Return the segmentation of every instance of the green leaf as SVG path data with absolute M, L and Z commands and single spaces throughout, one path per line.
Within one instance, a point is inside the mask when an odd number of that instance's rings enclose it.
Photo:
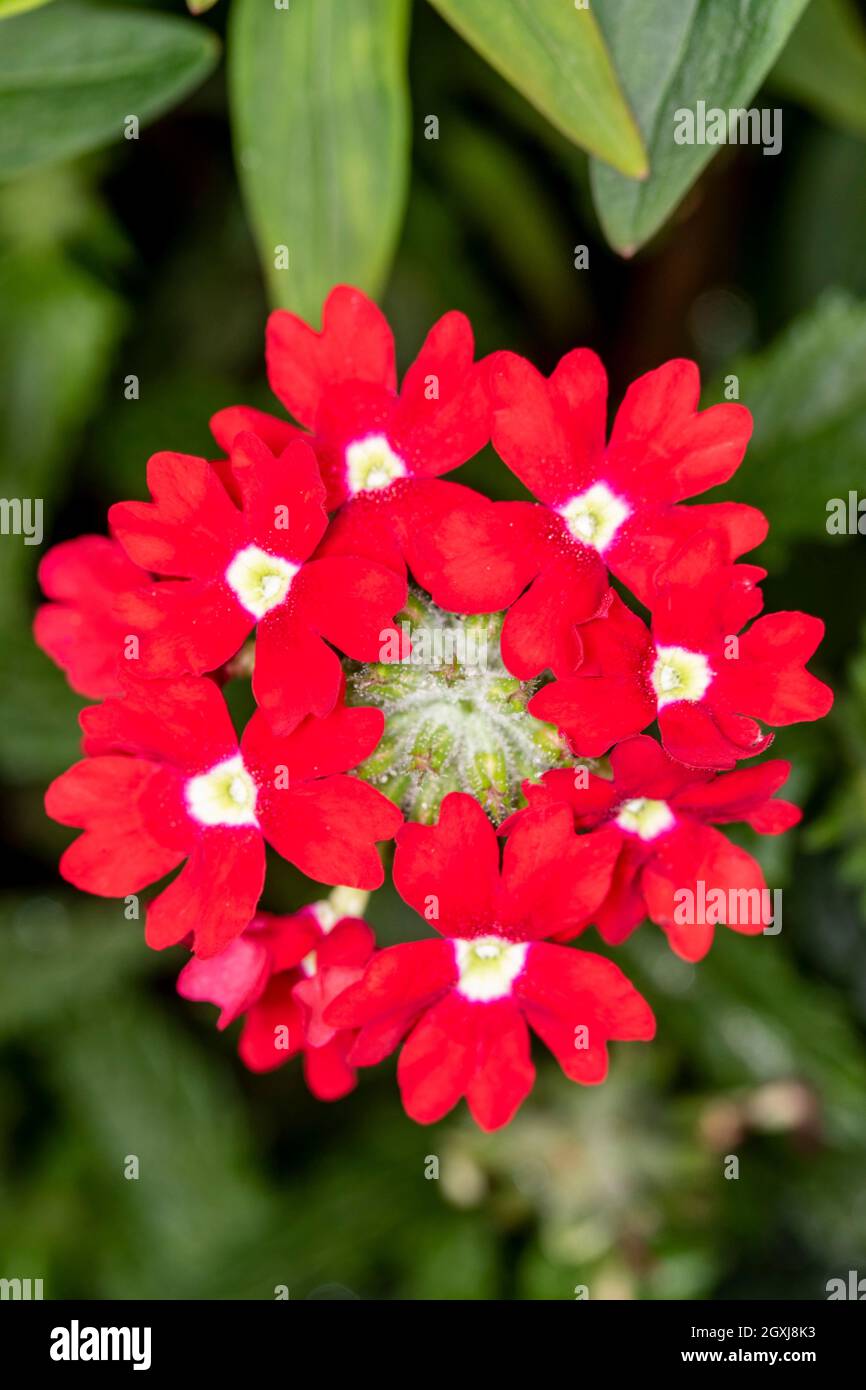
M 772 87 L 801 102 L 832 122 L 861 136 L 866 136 L 866 28 L 852 0 L 812 0 L 786 46 L 771 75 Z
M 842 537 L 827 532 L 829 499 L 847 499 L 849 490 L 862 489 L 863 461 L 866 450 L 866 379 L 862 367 L 866 356 L 866 305 L 839 293 L 825 294 L 814 310 L 798 319 L 766 352 L 734 362 L 729 372 L 739 378 L 740 399 L 753 412 L 755 427 L 745 462 L 725 491 L 768 512 L 774 536 L 839 542 Z M 708 391 L 708 399 L 722 399 L 722 382 Z
M 0 253 L 0 482 L 3 497 L 42 499 L 44 534 L 52 527 L 57 474 L 62 461 L 66 460 L 71 439 L 87 418 L 103 382 L 111 354 L 118 340 L 124 313 L 116 296 L 88 271 L 75 264 L 63 251 L 49 245 Z M 39 545 L 25 544 L 23 536 L 4 546 L 0 561 L 7 611 L 29 578 L 29 562 L 38 559 Z
M 640 184 L 594 161 L 591 172 L 595 202 L 606 238 L 621 254 L 632 254 L 662 226 L 719 147 L 712 144 L 675 144 L 676 113 L 683 108 L 695 111 L 698 100 L 726 111 L 747 106 L 781 49 L 807 0 L 678 0 L 596 0 L 593 7 L 638 120 L 649 153 L 650 177 Z
M 39 12 L 22 15 L 3 27 L 0 49 L 0 179 L 41 164 L 58 161 L 122 138 L 126 117 L 135 116 L 142 125 L 172 106 L 201 81 L 217 61 L 218 41 L 211 31 L 188 20 L 131 10 L 106 10 L 76 3 L 59 3 Z
M 28 10 L 34 9 L 49 2 L 49 0 L 0 0 L 0 20 L 8 18 Z
M 120 992 L 110 1001 L 102 999 L 94 1009 L 76 1009 L 60 1034 L 47 1031 L 41 1046 L 80 1131 L 93 1151 L 93 1173 L 119 1206 L 118 1214 L 129 1249 L 114 1251 L 102 1274 L 104 1284 L 122 1297 L 192 1297 L 206 1270 L 227 1264 L 238 1231 L 256 1231 L 261 1239 L 273 1214 L 251 1162 L 249 1128 L 239 1095 L 226 1068 L 218 1064 L 216 1029 L 200 1043 L 190 1038 L 174 1005 L 165 1013 L 138 996 Z M 140 1160 L 140 1181 L 126 1181 L 123 1177 L 127 1154 Z M 141 951 L 140 924 L 124 923 L 118 929 L 133 928 Z M 161 1273 L 164 1287 L 156 1290 Z
M 435 8 L 480 54 L 572 141 L 633 178 L 645 177 L 648 167 L 646 154 L 634 117 L 625 99 L 596 17 L 597 3 L 591 9 L 578 9 L 567 0 L 482 0 L 431 0 Z
M 125 920 L 123 901 L 108 903 L 59 893 L 51 896 L 0 897 L 0 1039 L 20 1035 L 67 1018 L 72 1009 L 94 1009 L 112 997 L 123 979 L 153 971 L 157 958 L 144 946 L 142 921 Z
M 409 113 L 406 67 L 409 10 L 407 0 L 296 0 L 287 11 L 254 0 L 236 0 L 230 13 L 229 72 L 234 141 L 241 180 L 273 301 L 317 322 L 324 296 L 336 281 L 350 282 L 376 295 L 387 273 L 403 213 L 408 173 Z

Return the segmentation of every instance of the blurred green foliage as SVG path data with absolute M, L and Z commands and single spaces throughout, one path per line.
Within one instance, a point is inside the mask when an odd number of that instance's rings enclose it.
M 28 637 L 40 548 L 0 539 L 0 771 L 4 784 L 4 888 L 0 908 L 0 1275 L 44 1277 L 46 1297 L 270 1297 L 284 1284 L 293 1298 L 571 1298 L 586 1284 L 592 1298 L 823 1298 L 826 1281 L 866 1262 L 866 642 L 863 635 L 864 537 L 827 535 L 826 500 L 865 486 L 863 147 L 802 79 L 796 89 L 822 116 L 785 105 L 785 149 L 775 161 L 750 148 L 729 151 L 704 174 L 680 214 L 628 265 L 609 251 L 592 207 L 587 159 L 426 6 L 415 4 L 409 56 L 413 153 L 407 210 L 385 298 L 405 366 L 433 318 L 455 305 L 472 315 L 481 352 L 509 345 L 549 370 L 562 351 L 584 342 L 604 353 L 617 401 L 630 377 L 677 353 L 698 358 L 715 400 L 732 372 L 756 418 L 755 441 L 730 493 L 769 512 L 767 607 L 806 607 L 829 622 L 817 669 L 840 693 L 826 724 L 780 732 L 773 752 L 794 760 L 793 795 L 807 807 L 804 829 L 758 845 L 772 886 L 785 889 L 781 935 L 749 940 L 725 931 L 700 967 L 677 961 L 649 923 L 616 956 L 655 1005 L 659 1026 L 653 1045 L 614 1045 L 610 1080 L 595 1091 L 571 1086 L 538 1048 L 539 1086 L 507 1132 L 483 1137 L 462 1111 L 427 1131 L 404 1118 L 391 1064 L 363 1075 L 357 1092 L 335 1107 L 312 1101 L 295 1066 L 263 1078 L 246 1075 L 208 1005 L 187 1006 L 172 993 L 183 952 L 150 953 L 120 905 L 77 898 L 56 877 L 56 858 L 69 836 L 42 815 L 42 789 L 75 756 L 77 700 Z M 146 456 L 161 447 L 208 453 L 208 414 L 237 400 L 268 405 L 261 353 L 267 297 L 232 163 L 224 73 L 220 70 L 172 115 L 100 155 L 48 166 L 0 187 L 0 459 L 3 496 L 43 496 L 47 543 L 102 526 L 111 500 L 142 495 Z M 384 944 L 421 931 L 389 887 L 374 896 L 369 915 Z M 275 861 L 266 906 L 286 911 L 318 895 L 317 886 Z M 489 451 L 456 475 L 502 497 L 521 493 Z M 574 269 L 574 246 L 588 246 L 589 271 Z M 439 140 L 424 138 L 427 114 L 439 116 Z M 725 1180 L 726 1155 L 739 1157 L 739 1179 Z M 139 377 L 139 400 L 124 397 L 128 375 Z M 139 1159 L 139 1180 L 123 1177 L 130 1155 Z M 302 221 L 296 239 L 321 236 Z M 225 4 L 207 22 L 225 25 Z

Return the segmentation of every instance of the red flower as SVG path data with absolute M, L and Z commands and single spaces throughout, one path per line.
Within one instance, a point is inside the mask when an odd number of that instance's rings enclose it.
M 824 634 L 820 620 L 795 611 L 765 615 L 741 633 L 744 624 L 760 612 L 764 598 L 756 585 L 766 572 L 753 566 L 727 564 L 724 546 L 717 536 L 707 532 L 684 545 L 656 577 L 652 632 L 616 598 L 605 615 L 580 628 L 581 657 L 574 675 L 541 688 L 528 705 L 532 714 L 560 725 L 579 754 L 599 756 L 620 739 L 644 729 L 657 717 L 664 748 L 691 767 L 732 768 L 738 759 L 761 753 L 774 737 L 763 733 L 757 720 L 776 726 L 824 717 L 832 703 L 832 691 L 804 668 Z
M 391 1052 L 411 1028 L 399 1060 L 398 1078 L 407 1114 L 423 1124 L 438 1120 L 464 1096 L 478 1125 L 489 1131 L 509 1122 L 535 1080 L 527 1024 L 550 1046 L 568 1078 L 588 1084 L 600 1082 L 607 1072 L 607 1039 L 650 1039 L 655 1029 L 650 1008 L 614 964 L 600 957 L 540 940 L 591 913 L 606 893 L 617 843 L 606 833 L 575 837 L 568 809 L 555 805 L 526 816 L 507 841 L 501 870 L 497 837 L 477 802 L 466 794 L 454 793 L 445 798 L 437 826 L 405 825 L 398 836 L 393 882 L 405 901 L 434 925 L 446 939 L 417 941 L 391 947 L 373 956 L 361 981 L 347 989 L 324 1013 L 331 1026 L 361 1029 L 348 1060 L 358 1065 L 373 1065 Z
M 571 770 L 555 770 L 543 775 L 540 785 L 523 784 L 530 811 L 518 811 L 500 828 L 503 834 L 513 833 L 526 815 L 553 805 L 569 805 L 577 829 L 594 830 L 603 825 L 618 838 L 619 852 L 609 893 L 591 918 L 608 944 L 621 944 L 646 916 L 662 927 L 674 952 L 691 962 L 704 958 L 712 943 L 715 924 L 722 922 L 745 934 L 759 934 L 771 920 L 763 872 L 750 854 L 730 842 L 714 825 L 743 821 L 762 834 L 779 834 L 800 821 L 800 808 L 773 796 L 789 776 L 790 764 L 780 759 L 719 775 L 687 768 L 670 757 L 652 738 L 638 735 L 619 744 L 610 755 L 613 781 L 589 773 L 580 778 Z M 558 937 L 569 940 L 576 934 L 569 928 Z
M 473 336 L 468 320 L 459 312 L 448 313 L 434 325 L 397 391 L 394 338 L 381 310 L 358 289 L 338 285 L 324 304 L 322 332 L 316 332 L 295 315 L 278 309 L 270 317 L 267 333 L 267 366 L 272 389 L 292 416 L 309 432 L 327 490 L 327 510 L 340 509 L 328 537 L 325 553 L 370 557 L 403 575 L 408 562 L 419 580 L 435 594 L 436 556 L 416 548 L 423 531 L 435 528 L 455 505 L 486 511 L 493 504 L 463 486 L 436 481 L 439 475 L 462 465 L 489 441 L 489 409 L 479 366 L 473 362 Z M 286 422 L 242 406 L 220 411 L 211 422 L 219 446 L 229 451 L 238 432 L 250 428 L 276 449 L 301 433 Z M 433 567 L 426 570 L 422 553 Z
M 61 857 L 61 874 L 77 887 L 104 897 L 132 895 L 186 862 L 181 874 L 147 906 L 146 941 L 157 950 L 193 936 L 196 954 L 213 957 L 244 929 L 254 914 L 265 876 L 265 840 L 305 874 L 320 881 L 370 889 L 380 885 L 384 876 L 374 842 L 392 837 L 401 821 L 399 811 L 374 788 L 343 774 L 370 754 L 381 736 L 383 717 L 379 709 L 338 707 L 325 720 L 306 720 L 289 737 L 276 737 L 260 712 L 253 715 L 239 744 L 220 692 L 211 680 L 188 677 L 131 685 L 125 696 L 81 712 L 86 758 L 61 775 L 48 789 L 45 808 L 52 818 L 85 831 Z
M 147 465 L 153 503 L 125 502 L 112 507 L 108 516 L 113 530 L 133 560 L 146 569 L 176 578 L 130 594 L 120 607 L 126 620 L 142 632 L 139 673 L 147 677 L 212 672 L 233 657 L 253 627 L 257 633 L 253 691 L 277 733 L 287 734 L 310 712 L 323 717 L 335 707 L 341 680 L 340 660 L 324 638 L 358 661 L 378 660 L 383 634 L 406 599 L 406 582 L 376 562 L 345 556 L 309 559 L 327 528 L 323 488 L 313 452 L 302 441 L 292 441 L 278 459 L 252 432 L 238 434 L 232 446 L 230 481 L 238 493 L 238 506 L 215 468 L 204 459 L 172 454 L 156 454 Z
M 356 1069 L 346 1060 L 356 1034 L 350 1030 L 335 1029 L 324 1022 L 323 1011 L 345 988 L 359 980 L 375 945 L 372 930 L 359 918 L 337 917 L 328 902 L 318 902 L 290 916 L 257 915 L 243 933 L 211 959 L 192 958 L 179 974 L 177 992 L 186 999 L 212 1002 L 221 1009 L 217 1027 L 223 1029 L 245 1014 L 238 1051 L 248 1069 L 261 1073 L 275 1069 L 299 1053 L 303 1054 L 306 1083 L 317 1098 L 331 1101 L 348 1093 L 356 1085 Z
M 117 614 L 118 599 L 150 588 L 152 577 L 131 562 L 117 542 L 99 535 L 87 535 L 53 546 L 40 561 L 38 576 L 44 593 L 53 601 L 39 607 L 34 622 L 34 636 L 38 645 L 63 669 L 74 691 L 92 698 L 121 694 L 123 687 L 117 671 L 129 635 L 129 625 Z
M 439 563 L 439 602 L 456 611 L 491 611 L 512 605 L 502 633 L 503 659 L 517 677 L 528 680 L 549 668 L 562 677 L 573 671 L 580 654 L 573 627 L 599 615 L 608 599 L 608 568 L 644 602 L 650 602 L 655 571 L 695 530 L 716 529 L 730 561 L 760 543 L 768 531 L 765 517 L 753 507 L 730 503 L 683 507 L 675 504 L 728 479 L 740 464 L 751 430 L 751 414 L 739 404 L 721 404 L 698 414 L 699 376 L 694 363 L 676 359 L 636 380 L 629 389 L 617 415 L 609 445 L 605 445 L 607 380 L 602 364 L 593 352 L 580 348 L 563 357 L 548 382 L 528 361 L 510 352 L 496 352 L 485 362 L 493 412 L 492 441 L 499 455 L 543 505 L 505 502 L 476 517 L 449 516 L 434 541 L 442 553 Z

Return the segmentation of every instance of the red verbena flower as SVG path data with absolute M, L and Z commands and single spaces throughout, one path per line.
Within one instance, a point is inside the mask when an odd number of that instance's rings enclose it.
M 128 624 L 117 614 L 118 601 L 128 595 L 141 593 L 152 585 L 152 577 L 132 562 L 117 542 L 100 535 L 87 535 L 53 546 L 40 561 L 38 576 L 43 591 L 52 602 L 40 606 L 34 619 L 34 636 L 38 645 L 63 669 L 73 690 L 92 698 L 121 694 L 123 686 L 117 669 L 130 633 Z
M 763 733 L 758 720 L 777 726 L 824 717 L 832 703 L 832 691 L 804 668 L 824 635 L 822 621 L 797 611 L 763 615 L 744 632 L 740 629 L 762 609 L 763 597 L 757 585 L 766 572 L 753 566 L 728 564 L 717 537 L 705 532 L 683 546 L 655 578 L 652 631 L 616 597 L 604 615 L 580 627 L 581 658 L 573 674 L 543 687 L 530 702 L 531 713 L 562 728 L 579 754 L 600 756 L 618 740 L 641 731 L 657 718 L 663 744 L 668 752 L 690 767 L 732 768 L 737 760 L 760 753 L 771 743 L 774 735 Z
M 538 785 L 523 784 L 530 811 L 517 811 L 500 829 L 511 834 L 526 815 L 546 806 L 565 804 L 571 809 L 577 830 L 605 828 L 618 842 L 618 854 L 609 892 L 590 918 L 608 944 L 621 944 L 647 916 L 662 927 L 674 952 L 691 962 L 701 959 L 711 947 L 716 923 L 724 923 L 745 934 L 760 934 L 769 923 L 764 874 L 752 856 L 728 840 L 714 825 L 742 821 L 762 834 L 778 834 L 800 822 L 800 808 L 774 796 L 789 776 L 790 764 L 780 759 L 718 775 L 685 767 L 667 754 L 654 739 L 641 735 L 620 742 L 610 755 L 612 779 L 573 770 L 554 770 L 545 774 Z M 568 928 L 556 938 L 571 939 L 576 933 Z
M 511 606 L 503 633 L 503 656 L 514 675 L 527 680 L 549 667 L 558 675 L 569 675 L 579 657 L 573 627 L 598 615 L 606 601 L 609 569 L 645 603 L 651 601 L 654 572 L 696 530 L 715 530 L 731 561 L 766 538 L 767 521 L 758 510 L 734 502 L 682 507 L 677 503 L 728 479 L 740 464 L 751 432 L 751 415 L 739 404 L 721 404 L 698 413 L 699 375 L 694 362 L 675 360 L 633 382 L 617 414 L 609 445 L 605 445 L 607 381 L 603 366 L 594 352 L 579 348 L 563 358 L 548 381 L 530 363 L 510 352 L 495 352 L 485 363 L 492 410 L 492 441 L 501 458 L 543 505 L 504 502 L 475 517 L 453 511 L 432 544 L 439 548 L 438 600 L 444 607 L 485 611 Z
M 362 978 L 325 1009 L 325 1021 L 336 1027 L 361 1029 L 348 1059 L 356 1065 L 373 1065 L 394 1050 L 408 1032 L 398 1063 L 398 1078 L 406 1113 L 423 1124 L 438 1120 L 464 1096 L 479 1126 L 489 1131 L 509 1122 L 535 1081 L 527 1025 L 549 1046 L 568 1078 L 591 1085 L 605 1078 L 608 1039 L 649 1039 L 655 1030 L 651 1009 L 615 965 L 601 957 L 541 940 L 566 925 L 584 919 L 605 896 L 615 848 L 609 836 L 574 836 L 569 810 L 557 805 L 526 815 L 506 843 L 501 869 L 497 836 L 477 802 L 465 793 L 445 797 L 437 826 L 405 825 L 398 835 L 393 882 L 404 900 L 434 926 L 445 939 L 416 941 L 387 948 L 373 956 Z
M 342 674 L 339 658 L 324 639 L 359 661 L 377 660 L 383 634 L 406 599 L 406 581 L 376 562 L 344 555 L 320 558 L 313 554 L 327 527 L 323 487 L 313 451 L 299 439 L 290 443 L 278 458 L 251 432 L 238 434 L 231 448 L 231 479 L 237 492 L 238 506 L 215 468 L 204 459 L 174 454 L 157 454 L 148 463 L 148 482 L 154 501 L 117 503 L 109 512 L 110 525 L 131 558 L 145 569 L 175 578 L 129 594 L 119 608 L 128 624 L 142 633 L 139 674 L 164 677 L 212 672 L 233 657 L 252 628 L 257 629 L 253 689 L 257 701 L 278 733 L 289 733 L 307 714 L 328 715 L 337 700 Z
M 374 948 L 373 930 L 358 918 L 338 917 L 329 902 L 322 900 L 286 917 L 259 913 L 241 934 L 214 958 L 192 958 L 181 971 L 177 984 L 178 994 L 189 1000 L 213 1002 L 221 1010 L 217 1026 L 223 1030 L 243 1015 L 244 1021 L 238 1044 L 239 1055 L 249 1070 L 266 1073 L 302 1052 L 307 1085 L 319 1099 L 334 1100 L 348 1093 L 356 1085 L 356 1069 L 346 1060 L 357 1033 L 325 1024 L 322 1012 L 343 990 L 360 979 Z
M 132 895 L 185 863 L 182 872 L 147 906 L 146 941 L 157 950 L 192 937 L 197 955 L 214 956 L 242 931 L 254 915 L 265 877 L 265 841 L 312 879 L 368 889 L 380 886 L 384 875 L 374 843 L 393 837 L 402 816 L 375 788 L 345 775 L 374 749 L 383 729 L 380 710 L 339 706 L 323 720 L 307 719 L 287 737 L 276 737 L 261 712 L 252 716 L 239 743 L 221 694 L 209 679 L 186 677 L 179 680 L 132 683 L 124 696 L 81 711 L 86 757 L 53 782 L 46 795 L 46 810 L 53 819 L 85 830 L 61 858 L 61 874 L 78 888 L 106 897 Z
M 419 539 L 460 503 L 464 508 L 486 510 L 493 504 L 466 487 L 437 480 L 472 457 L 489 441 L 489 407 L 480 366 L 473 361 L 474 345 L 471 327 L 463 313 L 449 312 L 434 325 L 397 391 L 394 338 L 381 310 L 359 290 L 340 285 L 331 291 L 324 305 L 321 333 L 290 312 L 278 309 L 269 317 L 266 354 L 269 379 L 274 393 L 307 434 L 303 435 L 314 447 L 327 492 L 326 508 L 337 511 L 328 536 L 326 553 L 370 557 L 403 575 L 408 563 L 426 588 L 436 587 L 436 559 L 418 546 Z M 219 446 L 229 451 L 238 432 L 250 428 L 277 450 L 301 433 L 287 422 L 240 405 L 217 413 L 211 424 Z
M 630 385 L 607 439 L 607 378 L 598 357 L 584 348 L 565 355 L 549 378 L 508 351 L 477 362 L 470 323 L 457 311 L 439 319 L 398 384 L 393 336 L 382 313 L 360 290 L 338 285 L 325 301 L 320 332 L 285 310 L 271 314 L 267 331 L 268 380 L 290 419 L 235 405 L 212 419 L 220 460 L 160 452 L 148 462 L 149 502 L 123 501 L 110 509 L 112 539 L 89 535 L 53 548 L 39 567 L 47 602 L 35 617 L 35 638 L 79 691 L 105 701 L 82 712 L 83 758 L 47 789 L 48 815 L 82 831 L 60 859 L 63 877 L 86 892 L 127 898 L 152 885 L 145 940 L 156 949 L 182 943 L 195 952 L 177 979 L 181 996 L 218 1005 L 220 1029 L 243 1018 L 239 1054 L 250 1069 L 265 1072 L 302 1053 L 309 1089 L 328 1100 L 353 1088 L 357 1070 L 400 1050 L 397 1076 L 406 1112 L 421 1124 L 439 1120 L 463 1098 L 483 1130 L 507 1124 L 532 1088 L 531 1032 L 548 1045 L 568 1078 L 590 1085 L 605 1078 L 609 1040 L 649 1040 L 656 1027 L 650 1007 L 611 961 L 568 944 L 592 925 L 615 947 L 647 917 L 661 927 L 674 953 L 696 962 L 710 949 L 716 924 L 754 935 L 776 920 L 760 865 L 718 828 L 739 821 L 762 834 L 779 834 L 799 821 L 799 809 L 776 796 L 790 769 L 782 760 L 737 767 L 770 745 L 775 727 L 824 716 L 833 693 L 806 669 L 824 625 L 799 611 L 762 614 L 764 570 L 737 561 L 765 538 L 767 519 L 748 505 L 691 501 L 736 473 L 752 430 L 749 410 L 728 402 L 700 411 L 698 367 L 673 360 Z M 378 843 L 397 836 L 392 881 L 401 896 L 438 935 L 381 949 L 342 893 L 285 917 L 260 912 L 268 846 L 313 880 L 368 891 L 384 881 Z M 443 477 L 489 443 L 536 500 L 497 503 Z M 249 675 L 257 710 L 239 735 L 219 687 Z M 610 777 L 575 764 L 610 753 Z

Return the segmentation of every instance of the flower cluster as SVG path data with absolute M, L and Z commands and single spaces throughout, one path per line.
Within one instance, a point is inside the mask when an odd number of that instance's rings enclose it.
M 569 1079 L 592 1084 L 605 1078 L 608 1040 L 650 1039 L 656 1026 L 649 1006 L 609 958 L 567 944 L 593 926 L 613 946 L 649 917 L 681 958 L 700 960 L 719 921 L 745 932 L 764 931 L 767 917 L 726 912 L 724 903 L 766 891 L 759 865 L 715 827 L 739 821 L 770 835 L 796 824 L 800 811 L 775 796 L 790 771 L 780 759 L 737 766 L 768 748 L 774 727 L 824 716 L 833 695 L 805 666 L 823 635 L 820 622 L 795 611 L 762 616 L 761 569 L 738 561 L 766 536 L 766 518 L 747 505 L 687 501 L 735 474 L 751 434 L 749 411 L 733 402 L 700 411 L 697 367 L 678 359 L 632 384 L 606 437 L 606 373 L 590 350 L 567 353 L 549 379 L 508 351 L 477 361 L 468 320 L 450 312 L 434 326 L 398 388 L 393 338 L 382 314 L 360 291 L 340 286 L 328 296 L 319 333 L 285 310 L 272 314 L 266 335 L 269 382 L 291 419 L 237 405 L 212 420 L 218 459 L 159 453 L 147 465 L 148 501 L 121 502 L 109 510 L 109 534 L 62 542 L 43 558 L 35 639 L 94 704 L 82 712 L 83 757 L 47 790 L 48 815 L 82 831 L 60 859 L 63 877 L 86 892 L 131 900 L 151 884 L 145 939 L 155 949 L 182 944 L 193 952 L 177 982 L 181 996 L 218 1005 L 220 1028 L 243 1018 L 239 1054 L 251 1070 L 266 1071 L 301 1053 L 310 1090 L 332 1100 L 402 1044 L 397 1074 L 406 1112 L 421 1124 L 438 1120 L 463 1097 L 484 1130 L 507 1124 L 533 1085 L 530 1029 L 548 1046 Z M 367 893 L 384 882 L 382 843 L 394 840 L 393 886 L 420 918 L 412 939 L 380 949 L 362 915 Z M 537 501 L 496 502 L 442 477 L 490 444 Z M 267 848 L 334 893 L 288 917 L 262 911 Z M 712 914 L 679 911 L 683 896 L 722 903 Z

